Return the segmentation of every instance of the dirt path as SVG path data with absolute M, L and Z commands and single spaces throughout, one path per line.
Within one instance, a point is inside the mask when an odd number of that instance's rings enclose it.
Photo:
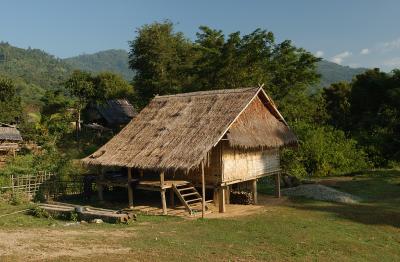
M 123 247 L 112 241 L 106 240 L 117 239 L 121 241 L 127 238 L 135 237 L 136 234 L 132 228 L 120 229 L 114 231 L 106 230 L 98 230 L 79 228 L 81 229 L 58 229 L 37 229 L 0 231 L 0 261 L 8 261 L 34 261 L 51 260 L 64 258 L 73 259 L 87 259 L 94 255 L 100 257 L 105 254 L 109 255 L 116 254 L 129 254 L 131 250 Z

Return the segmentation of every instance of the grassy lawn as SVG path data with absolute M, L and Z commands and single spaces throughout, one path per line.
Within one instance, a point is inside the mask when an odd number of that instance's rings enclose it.
M 175 261 L 200 260 L 211 260 L 258 261 L 262 260 L 281 261 L 307 261 L 311 260 L 334 261 L 400 261 L 400 172 L 391 170 L 370 172 L 352 177 L 340 178 L 328 178 L 320 181 L 336 188 L 362 197 L 364 202 L 354 205 L 322 202 L 304 199 L 291 199 L 280 205 L 266 206 L 256 215 L 226 219 L 185 220 L 180 218 L 142 215 L 138 217 L 138 221 L 128 225 L 114 225 L 110 224 L 75 226 L 65 227 L 65 221 L 41 219 L 22 214 L 0 217 L 0 260 L 8 260 L 45 259 L 63 261 L 84 259 L 93 261 L 106 258 L 110 261 L 128 260 Z M 0 203 L 0 215 L 5 213 L 27 208 L 24 206 L 12 206 Z M 260 185 L 260 191 L 269 190 Z

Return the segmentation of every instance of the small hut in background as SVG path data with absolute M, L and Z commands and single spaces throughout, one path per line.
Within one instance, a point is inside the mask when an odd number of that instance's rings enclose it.
M 108 100 L 103 104 L 90 106 L 87 111 L 88 118 L 89 122 L 97 124 L 105 127 L 114 129 L 125 125 L 131 121 L 131 120 L 137 113 L 133 106 L 125 99 L 116 99 L 112 100 Z
M 16 152 L 20 150 L 20 144 L 23 140 L 19 131 L 15 126 L 2 123 L 0 123 L 0 155 L 11 155 L 15 156 Z
M 257 199 L 257 179 L 266 176 L 275 175 L 277 197 L 280 196 L 280 161 L 279 152 L 281 147 L 296 145 L 297 139 L 267 94 L 261 87 L 197 92 L 163 96 L 157 96 L 118 134 L 93 154 L 83 159 L 84 163 L 105 168 L 122 167 L 128 169 L 122 184 L 128 187 L 129 206 L 133 206 L 133 190 L 138 189 L 157 190 L 161 192 L 162 207 L 166 214 L 165 190 L 170 190 L 170 197 L 172 202 L 175 194 L 190 213 L 195 205 L 200 205 L 204 217 L 207 202 L 218 204 L 220 212 L 225 212 L 225 205 L 229 200 L 229 189 L 235 185 L 249 185 L 256 204 Z M 102 200 L 102 188 L 105 183 L 102 171 L 98 180 L 99 196 Z M 210 191 L 211 199 L 206 200 L 206 191 Z M 201 188 L 201 195 L 195 188 Z

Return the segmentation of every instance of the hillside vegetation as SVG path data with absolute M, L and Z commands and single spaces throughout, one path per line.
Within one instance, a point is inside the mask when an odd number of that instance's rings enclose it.
M 133 72 L 129 69 L 128 62 L 128 55 L 127 51 L 123 50 L 117 50 L 113 49 L 99 52 L 92 54 L 85 54 L 74 57 L 64 59 L 64 61 L 72 67 L 78 69 L 94 72 L 110 71 L 112 72 L 121 74 L 126 80 L 132 80 L 133 76 Z
M 13 79 L 19 94 L 26 104 L 37 103 L 41 96 L 48 90 L 56 90 L 60 85 L 60 83 L 66 80 L 72 71 L 72 67 L 61 60 L 38 49 L 24 49 L 15 47 L 5 42 L 0 42 L 0 75 Z
M 342 81 L 351 82 L 355 76 L 364 73 L 368 68 L 352 68 L 348 66 L 344 66 L 331 62 L 324 60 L 318 62 L 317 67 L 317 72 L 321 75 L 320 86 L 326 87 L 334 83 L 340 82 Z

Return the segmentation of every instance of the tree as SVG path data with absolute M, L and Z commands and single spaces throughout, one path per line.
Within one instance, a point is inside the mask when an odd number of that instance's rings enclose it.
M 96 102 L 103 102 L 107 100 L 119 98 L 131 98 L 133 95 L 133 88 L 126 80 L 121 77 L 123 76 L 110 72 L 102 72 L 93 78 L 93 82 L 95 90 L 95 98 Z
M 329 117 L 329 124 L 337 128 L 347 131 L 349 130 L 351 121 L 350 116 L 350 103 L 351 85 L 345 82 L 333 83 L 330 87 L 323 90 L 323 96 L 325 100 L 326 104 L 326 109 L 328 113 Z
M 81 111 L 86 105 L 95 95 L 95 90 L 92 77 L 90 73 L 78 70 L 75 70 L 65 84 L 65 88 L 69 91 L 72 96 L 76 98 L 77 122 L 76 120 L 77 134 L 81 129 Z
M 350 131 L 353 137 L 364 147 L 370 158 L 374 162 L 376 166 L 383 166 L 388 164 L 390 160 L 395 161 L 400 161 L 400 153 L 398 149 L 400 146 L 400 73 L 397 69 L 390 74 L 382 72 L 378 69 L 374 69 L 357 76 L 352 85 L 350 96 L 350 109 L 351 121 Z
M 187 80 L 186 71 L 191 68 L 193 51 L 190 41 L 186 39 L 182 33 L 174 31 L 172 23 L 168 21 L 161 23 L 155 23 L 141 27 L 137 31 L 138 35 L 137 38 L 130 42 L 130 59 L 129 63 L 130 67 L 135 73 L 134 82 L 136 90 L 140 99 L 138 102 L 139 106 L 143 106 L 156 94 L 162 95 L 174 93 L 179 93 Z
M 4 77 L 0 77 L 0 122 L 13 123 L 19 122 L 22 116 L 22 112 L 21 99 L 17 94 L 15 86 L 12 80 Z

